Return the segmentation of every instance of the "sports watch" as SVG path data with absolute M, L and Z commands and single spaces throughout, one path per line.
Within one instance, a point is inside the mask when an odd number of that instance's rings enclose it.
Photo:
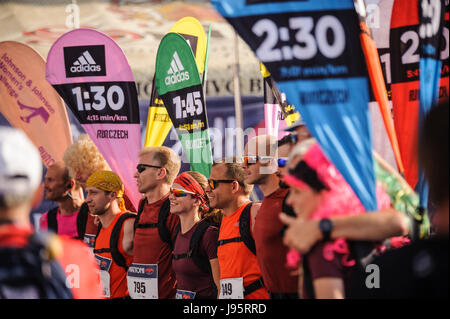
M 331 232 L 333 229 L 333 223 L 330 219 L 326 218 L 324 218 L 320 220 L 319 224 L 319 228 L 322 233 L 323 237 L 322 241 L 329 241 L 330 239 Z

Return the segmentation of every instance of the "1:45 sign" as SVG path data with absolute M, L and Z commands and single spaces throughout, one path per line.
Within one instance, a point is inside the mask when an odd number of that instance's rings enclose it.
M 200 91 L 188 92 L 184 100 L 181 96 L 177 96 L 173 98 L 173 103 L 175 106 L 175 115 L 177 119 L 182 119 L 193 116 L 197 115 L 201 115 L 203 112 L 203 104 Z

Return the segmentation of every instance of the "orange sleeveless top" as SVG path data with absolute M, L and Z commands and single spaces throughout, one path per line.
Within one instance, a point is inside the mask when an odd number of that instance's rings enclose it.
M 244 288 L 262 277 L 261 272 L 256 256 L 247 247 L 241 240 L 240 242 L 233 242 L 218 246 L 217 253 L 220 270 L 220 279 L 235 278 L 243 278 Z M 220 228 L 218 240 L 223 240 L 230 239 L 241 236 L 239 228 L 239 220 L 242 213 L 246 206 L 251 203 L 246 203 L 237 209 L 235 212 L 228 216 L 223 216 Z M 245 296 L 245 299 L 268 299 L 268 294 L 267 289 L 263 287 Z
M 112 256 L 110 252 L 104 252 L 95 254 L 112 261 L 108 271 L 110 276 L 110 298 L 121 298 L 129 296 L 127 285 L 127 274 L 126 270 L 122 267 L 118 265 L 112 260 Z M 111 223 L 107 228 L 101 228 L 101 229 L 96 239 L 95 250 L 100 249 L 110 248 L 110 239 L 112 231 L 120 216 L 127 212 L 122 212 L 117 214 L 114 219 Z M 126 223 L 124 222 L 120 231 L 118 242 L 118 247 L 119 251 L 124 257 L 126 261 L 126 265 L 130 266 L 132 262 L 133 256 L 126 253 L 122 245 L 123 241 L 124 232 L 123 225 Z

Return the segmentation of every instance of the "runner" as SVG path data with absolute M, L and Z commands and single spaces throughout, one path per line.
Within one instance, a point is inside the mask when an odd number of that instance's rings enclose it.
M 128 267 L 132 261 L 133 237 L 133 229 L 135 214 L 127 212 L 124 205 L 123 194 L 123 185 L 118 175 L 110 171 L 100 171 L 91 175 L 86 182 L 86 188 L 87 194 L 86 201 L 92 214 L 98 217 L 100 221 L 95 242 L 94 252 L 98 262 L 104 290 L 104 297 L 112 299 L 121 299 L 129 297 L 127 288 L 126 275 Z
M 260 204 L 250 202 L 249 197 L 253 187 L 244 182 L 244 171 L 241 164 L 237 162 L 236 157 L 228 160 L 222 160 L 213 164 L 207 190 L 208 197 L 212 208 L 222 209 L 224 215 L 220 226 L 218 248 L 217 252 L 220 269 L 220 299 L 268 299 L 268 293 L 265 287 L 256 256 L 255 245 L 253 237 L 253 226 Z
M 244 154 L 245 183 L 256 185 L 260 188 L 264 195 L 264 199 L 256 217 L 254 229 L 254 235 L 256 247 L 256 254 L 263 278 L 266 286 L 272 299 L 297 299 L 298 276 L 292 274 L 286 266 L 286 258 L 289 248 L 283 244 L 282 231 L 284 227 L 278 217 L 281 211 L 295 215 L 290 207 L 285 204 L 285 200 L 289 192 L 289 188 L 285 188 L 280 187 L 280 181 L 277 175 L 278 164 L 275 164 L 278 159 L 276 155 L 278 144 L 276 137 L 268 135 L 260 135 L 249 140 L 245 147 Z
M 218 224 L 220 223 L 221 212 L 215 209 L 211 210 L 208 206 L 208 200 L 205 190 L 208 185 L 207 177 L 197 172 L 191 171 L 182 173 L 175 179 L 170 197 L 171 207 L 171 213 L 179 216 L 180 222 L 173 252 L 173 267 L 177 280 L 177 299 L 217 299 L 220 285 L 219 263 L 217 257 Z
M 176 280 L 172 265 L 172 253 L 176 227 L 179 223 L 179 217 L 170 213 L 170 204 L 169 195 L 172 184 L 180 169 L 181 164 L 180 159 L 171 148 L 163 147 L 146 147 L 139 153 L 139 161 L 135 175 L 139 192 L 145 195 L 140 203 L 137 217 L 135 223 L 135 231 L 133 257 L 133 264 L 129 269 L 127 277 L 129 291 L 132 298 L 158 299 L 174 299 L 176 294 Z
M 38 206 L 42 197 L 42 190 L 39 186 L 42 174 L 42 163 L 38 150 L 21 131 L 7 127 L 0 127 L 0 299 L 7 298 L 19 299 L 52 298 L 68 298 L 93 299 L 102 297 L 102 288 L 99 275 L 99 269 L 94 257 L 83 242 L 63 236 L 58 236 L 51 234 L 35 234 L 30 223 L 30 212 L 32 208 Z
M 110 170 L 109 166 L 93 142 L 87 134 L 81 134 L 75 142 L 70 146 L 66 150 L 63 157 L 63 161 L 69 169 L 70 175 L 74 177 L 75 180 L 84 190 L 88 177 L 95 172 L 105 170 Z M 86 204 L 83 204 L 80 209 L 80 214 L 85 215 L 85 222 L 82 224 L 85 225 L 84 241 L 93 249 L 96 234 L 98 226 L 98 221 L 96 221 L 93 215 L 89 213 L 89 209 Z M 84 200 L 84 196 L 80 199 Z
M 361 203 L 339 172 L 326 158 L 317 143 L 309 148 L 295 168 L 284 178 L 286 183 L 292 186 L 287 201 L 294 209 L 299 218 L 306 219 L 319 219 L 324 238 L 322 242 L 316 245 L 307 255 L 303 256 L 302 264 L 303 280 L 303 287 L 299 287 L 302 298 L 343 298 L 350 295 L 351 277 L 355 269 L 355 260 L 351 259 L 350 250 L 345 240 L 341 238 L 333 241 L 329 237 L 332 226 L 330 216 L 341 216 L 363 214 L 365 210 Z M 378 208 L 385 209 L 390 206 L 390 201 L 388 196 L 381 187 L 377 187 Z
M 46 173 L 44 180 L 45 200 L 57 202 L 58 206 L 43 214 L 40 220 L 40 231 L 52 231 L 58 234 L 80 239 L 84 230 L 76 228 L 82 223 L 81 218 L 83 217 L 79 213 L 80 208 L 84 201 L 81 188 L 69 174 L 69 170 L 63 162 L 57 162 L 49 167 Z

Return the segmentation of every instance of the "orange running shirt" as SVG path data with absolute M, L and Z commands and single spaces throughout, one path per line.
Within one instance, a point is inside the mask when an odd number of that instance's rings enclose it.
M 249 285 L 262 277 L 260 268 L 256 257 L 246 246 L 241 240 L 240 242 L 233 242 L 218 246 L 217 253 L 220 269 L 220 279 L 235 278 L 243 278 L 244 287 Z M 242 213 L 246 206 L 251 203 L 245 203 L 229 216 L 223 216 L 219 232 L 219 241 L 233 238 L 241 236 L 239 228 L 239 220 Z M 267 289 L 263 287 L 246 296 L 245 299 L 268 299 L 268 294 Z
M 129 296 L 127 285 L 126 271 L 123 267 L 119 266 L 112 260 L 112 256 L 110 252 L 104 252 L 95 254 L 101 270 L 106 270 L 109 274 L 109 286 L 110 294 L 109 298 L 121 298 Z M 95 246 L 95 250 L 101 249 L 110 248 L 110 239 L 112 231 L 120 216 L 127 212 L 121 212 L 115 216 L 115 218 L 107 228 L 101 228 L 96 240 Z M 125 259 L 127 267 L 131 265 L 133 256 L 128 254 L 125 252 L 122 244 L 124 235 L 123 224 L 119 235 L 118 244 L 119 251 Z M 102 284 L 106 284 L 104 280 Z

